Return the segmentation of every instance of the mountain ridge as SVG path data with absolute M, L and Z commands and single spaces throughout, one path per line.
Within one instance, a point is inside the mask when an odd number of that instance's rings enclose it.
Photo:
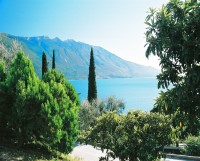
M 45 52 L 47 56 L 47 60 L 49 63 L 49 68 L 51 68 L 51 60 L 53 49 L 55 49 L 56 59 L 56 69 L 61 72 L 69 79 L 87 79 L 88 75 L 89 62 L 91 46 L 92 48 L 93 46 L 95 62 L 96 70 L 96 74 L 97 78 L 121 78 L 144 77 L 149 77 L 156 76 L 160 71 L 152 67 L 148 66 L 141 65 L 130 61 L 125 60 L 103 48 L 99 46 L 95 46 L 87 44 L 83 42 L 76 41 L 72 39 L 62 40 L 60 38 L 56 37 L 52 39 L 47 36 L 38 36 L 30 37 L 16 36 L 5 33 L 0 33 L 0 44 L 1 42 L 0 50 L 3 45 L 5 49 L 8 42 L 11 44 L 16 41 L 21 47 L 25 54 L 32 60 L 36 73 L 41 77 L 41 66 L 42 52 Z

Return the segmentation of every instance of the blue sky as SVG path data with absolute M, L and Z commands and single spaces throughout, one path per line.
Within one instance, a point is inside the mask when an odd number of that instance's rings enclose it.
M 162 4 L 166 4 L 169 0 L 0 0 L 0 32 L 4 32 L 18 36 L 48 36 L 51 38 L 58 37 L 63 40 L 72 39 L 94 45 L 100 46 L 127 60 L 146 65 L 150 65 L 158 68 L 158 63 L 157 58 L 152 56 L 148 61 L 145 56 L 145 35 L 144 35 L 146 27 L 144 23 L 145 18 L 150 7 L 156 8 L 160 8 Z

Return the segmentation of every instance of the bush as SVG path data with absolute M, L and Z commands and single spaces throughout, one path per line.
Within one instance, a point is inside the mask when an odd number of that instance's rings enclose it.
M 186 154 L 196 156 L 200 156 L 200 136 L 197 137 L 193 136 L 188 136 L 188 137 L 185 142 L 186 144 L 185 152 Z
M 125 115 L 120 115 L 114 112 L 104 114 L 104 115 L 98 118 L 97 124 L 82 136 L 86 142 L 96 147 L 100 147 L 102 150 L 106 150 L 107 157 L 111 156 L 113 158 L 119 157 L 120 160 L 132 160 L 130 161 L 143 160 L 150 161 L 155 160 L 164 156 L 164 146 L 171 143 L 171 137 L 172 131 L 171 124 L 171 120 L 166 116 L 158 114 L 150 114 L 139 111 L 133 111 Z

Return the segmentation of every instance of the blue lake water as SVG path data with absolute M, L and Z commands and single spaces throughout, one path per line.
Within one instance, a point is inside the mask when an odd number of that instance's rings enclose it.
M 131 109 L 140 109 L 144 111 L 150 111 L 152 108 L 155 101 L 154 99 L 159 95 L 160 90 L 157 89 L 157 81 L 155 77 L 144 77 L 140 78 L 134 78 L 104 79 L 97 79 L 97 86 L 98 98 L 103 99 L 107 98 L 109 96 L 114 96 L 117 98 L 123 99 L 126 105 L 125 113 L 126 112 L 127 112 Z M 70 81 L 73 85 L 78 93 L 80 93 L 79 97 L 81 101 L 85 99 L 87 99 L 88 85 L 88 80 L 70 80 Z

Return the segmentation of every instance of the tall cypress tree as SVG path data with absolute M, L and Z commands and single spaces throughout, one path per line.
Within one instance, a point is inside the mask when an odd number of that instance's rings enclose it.
M 95 68 L 94 57 L 93 52 L 93 48 L 91 48 L 90 57 L 89 73 L 88 80 L 88 101 L 91 102 L 93 102 L 91 101 L 97 98 L 97 92 L 96 79 Z
M 53 54 L 52 63 L 52 69 L 55 69 L 55 50 L 53 50 Z
M 42 77 L 48 70 L 48 64 L 46 56 L 46 55 L 43 51 L 42 58 Z

